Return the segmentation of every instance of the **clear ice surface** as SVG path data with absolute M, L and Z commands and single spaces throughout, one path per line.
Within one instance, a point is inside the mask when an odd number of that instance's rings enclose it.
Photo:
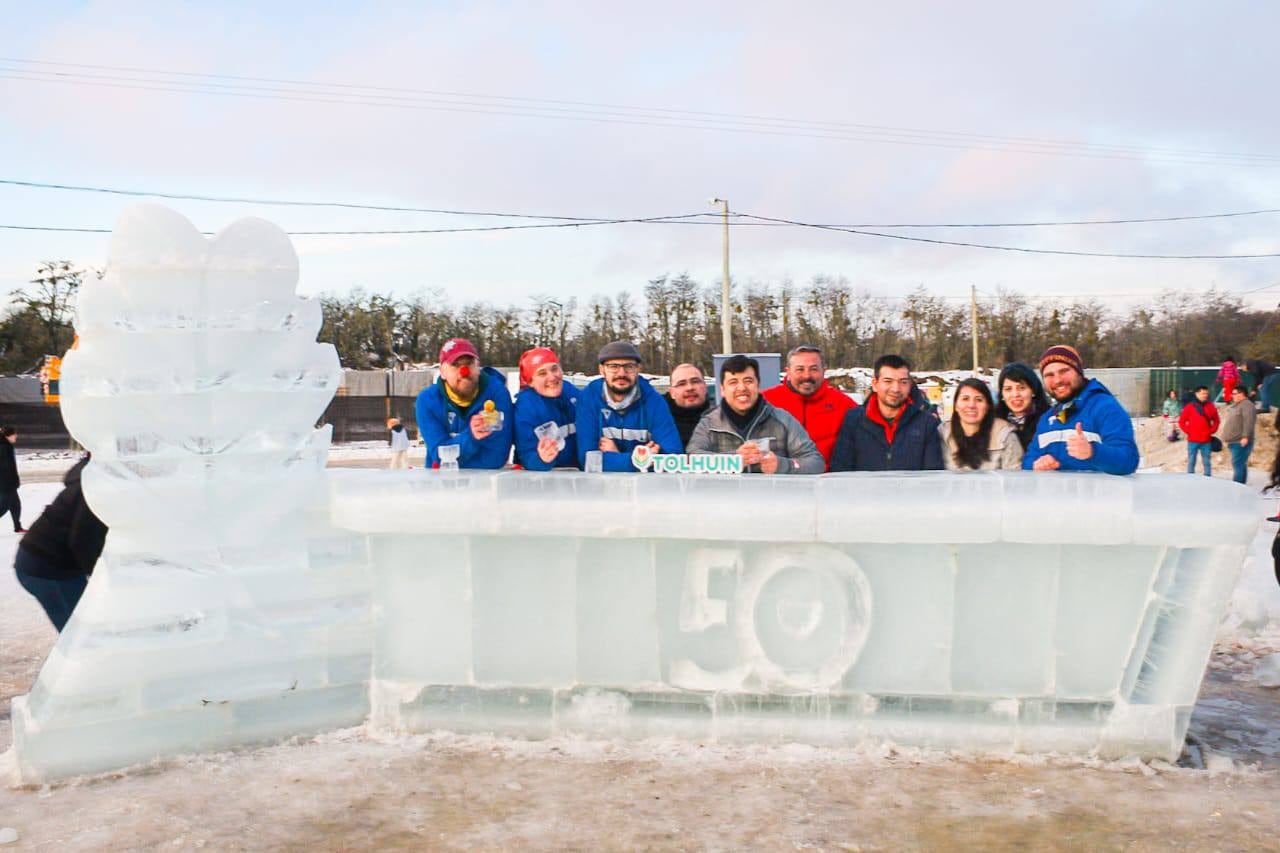
M 63 362 L 62 405 L 68 428 L 95 455 L 83 478 L 86 496 L 111 533 L 85 596 L 29 693 L 12 703 L 17 767 L 28 782 L 116 768 L 168 755 L 258 743 L 362 722 L 412 731 L 441 728 L 543 737 L 567 731 L 609 737 L 669 736 L 841 744 L 867 738 L 969 750 L 1046 751 L 1176 758 L 1214 636 L 1257 521 L 1253 493 L 1230 482 L 1199 477 L 947 472 L 765 477 L 459 471 L 446 460 L 439 471 L 325 470 L 330 432 L 313 426 L 337 387 L 340 367 L 332 347 L 318 344 L 319 308 L 294 294 L 299 264 L 287 237 L 268 222 L 241 219 L 210 241 L 172 210 L 142 205 L 126 210 L 113 236 L 107 275 L 84 286 L 77 312 L 78 345 Z

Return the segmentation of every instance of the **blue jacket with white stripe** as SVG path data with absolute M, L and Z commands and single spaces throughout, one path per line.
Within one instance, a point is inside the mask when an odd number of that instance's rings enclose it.
M 1023 457 L 1023 468 L 1031 471 L 1037 458 L 1048 454 L 1059 462 L 1059 470 L 1074 471 L 1091 471 L 1120 475 L 1132 474 L 1140 462 L 1132 422 L 1129 415 L 1106 387 L 1096 380 L 1089 380 L 1080 392 L 1068 402 L 1056 404 L 1041 416 L 1036 431 Z M 1084 434 L 1093 445 L 1093 456 L 1086 460 L 1076 459 L 1067 453 L 1067 440 L 1076 429 L 1077 424 L 1082 425 Z
M 528 470 L 544 471 L 559 467 L 578 467 L 576 432 L 576 405 L 580 392 L 566 380 L 558 397 L 544 397 L 528 386 L 520 390 L 516 397 L 514 411 L 515 425 L 514 429 L 515 463 Z M 564 446 L 550 465 L 543 461 L 537 452 L 538 440 L 535 429 L 539 426 L 551 422 L 556 423 L 559 437 L 565 441 Z
M 607 472 L 633 472 L 637 470 L 631 463 L 630 455 L 635 446 L 652 441 L 658 443 L 661 453 L 676 454 L 683 452 L 683 446 L 676 426 L 664 398 L 654 390 L 645 378 L 637 377 L 638 396 L 625 410 L 615 411 L 606 403 L 604 380 L 603 376 L 589 383 L 580 395 L 577 406 L 577 432 L 579 464 L 585 468 L 586 451 L 597 450 L 602 437 L 612 438 L 620 452 L 604 452 L 603 469 Z

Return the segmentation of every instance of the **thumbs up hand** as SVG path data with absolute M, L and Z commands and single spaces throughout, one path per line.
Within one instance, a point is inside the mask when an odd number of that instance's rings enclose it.
M 1091 458 L 1093 454 L 1093 447 L 1089 439 L 1085 437 L 1082 423 L 1078 422 L 1075 427 L 1075 432 L 1067 439 L 1067 451 L 1069 456 L 1076 459 L 1083 460 L 1087 460 Z

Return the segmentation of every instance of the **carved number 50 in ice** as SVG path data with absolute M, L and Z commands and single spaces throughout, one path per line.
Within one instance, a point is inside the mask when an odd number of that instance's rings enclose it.
M 681 632 L 696 633 L 718 626 L 729 626 L 729 600 L 710 596 L 712 575 L 729 575 L 739 580 L 731 596 L 734 607 L 732 630 L 736 642 L 737 664 L 712 673 L 688 659 L 673 660 L 670 675 L 675 685 L 689 688 L 736 689 L 746 688 L 823 690 L 836 687 L 860 654 L 871 624 L 871 591 L 863 572 L 848 555 L 824 545 L 798 545 L 766 548 L 758 552 L 746 567 L 742 550 L 730 548 L 699 548 L 692 551 L 687 560 L 680 606 L 679 625 Z

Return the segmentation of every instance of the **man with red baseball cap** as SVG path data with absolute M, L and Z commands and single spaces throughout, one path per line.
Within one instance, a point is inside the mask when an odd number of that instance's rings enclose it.
M 1139 459 L 1131 418 L 1109 390 L 1095 379 L 1085 379 L 1083 361 L 1078 351 L 1069 345 L 1055 345 L 1046 350 L 1038 363 L 1046 390 L 1056 402 L 1039 420 L 1036 432 L 1023 457 L 1023 469 L 1039 471 L 1065 470 L 1074 471 L 1091 471 L 1123 475 L 1135 472 Z
M 439 466 L 439 446 L 456 444 L 459 448 L 458 463 L 460 468 L 495 469 L 503 467 L 508 461 L 512 444 L 512 404 L 504 375 L 493 367 L 482 367 L 476 347 L 466 338 L 454 338 L 445 342 L 439 353 L 439 376 L 436 382 L 419 393 L 415 405 L 416 420 L 426 448 L 426 468 Z

